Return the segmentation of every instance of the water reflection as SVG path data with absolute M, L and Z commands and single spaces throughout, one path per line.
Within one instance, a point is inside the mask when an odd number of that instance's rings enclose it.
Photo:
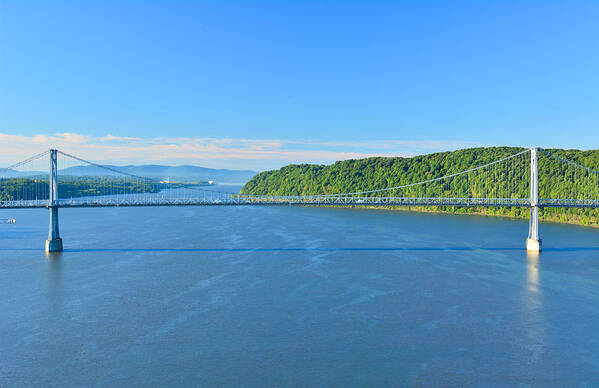
M 46 294 L 48 297 L 48 305 L 51 306 L 54 311 L 56 311 L 61 302 L 61 276 L 62 252 L 46 252 L 47 273 L 46 280 L 46 286 L 48 290 Z
M 537 293 L 539 290 L 539 262 L 540 254 L 537 252 L 527 252 L 527 283 L 529 291 Z
M 540 253 L 527 252 L 526 273 L 527 271 L 526 281 L 524 289 L 524 295 L 523 317 L 522 316 L 524 335 L 523 342 L 523 346 L 529 354 L 528 358 L 533 365 L 541 358 L 546 346 L 545 341 L 545 322 L 543 314 L 543 303 L 540 273 Z

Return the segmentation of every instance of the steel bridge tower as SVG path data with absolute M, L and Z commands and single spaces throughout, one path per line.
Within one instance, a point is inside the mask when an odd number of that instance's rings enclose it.
M 529 233 L 526 243 L 526 247 L 527 251 L 536 252 L 541 252 L 542 242 L 539 237 L 538 222 L 538 165 L 537 148 L 533 147 L 531 150 L 531 169 L 530 192 L 530 210 Z
M 50 211 L 49 232 L 45 247 L 46 252 L 59 252 L 63 250 L 63 245 L 62 240 L 59 235 L 58 208 L 58 181 L 57 150 L 53 148 L 50 152 L 50 170 L 49 193 L 49 197 L 48 208 Z

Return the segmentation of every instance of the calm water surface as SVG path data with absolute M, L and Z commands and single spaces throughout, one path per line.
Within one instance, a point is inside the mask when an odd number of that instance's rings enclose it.
M 528 256 L 523 249 L 528 223 L 507 219 L 354 209 L 276 207 L 145 208 L 63 209 L 59 212 L 65 252 L 47 257 L 42 249 L 47 232 L 47 210 L 2 210 L 2 217 L 16 217 L 16 225 L 0 225 L 0 387 L 45 386 L 381 386 L 599 386 L 599 230 L 553 224 L 541 224 L 545 250 L 540 256 Z

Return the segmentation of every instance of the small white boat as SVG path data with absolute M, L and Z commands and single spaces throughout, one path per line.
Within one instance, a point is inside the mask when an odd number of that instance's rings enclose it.
M 3 223 L 8 224 L 12 224 L 16 223 L 16 219 L 10 218 L 0 218 L 0 224 Z

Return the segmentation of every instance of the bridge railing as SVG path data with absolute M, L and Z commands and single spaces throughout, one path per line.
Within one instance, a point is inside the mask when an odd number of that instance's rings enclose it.
M 539 207 L 546 207 L 585 208 L 599 208 L 599 200 L 595 199 L 539 199 Z
M 42 200 L 16 200 L 0 201 L 0 208 L 44 208 L 48 206 L 48 199 Z

